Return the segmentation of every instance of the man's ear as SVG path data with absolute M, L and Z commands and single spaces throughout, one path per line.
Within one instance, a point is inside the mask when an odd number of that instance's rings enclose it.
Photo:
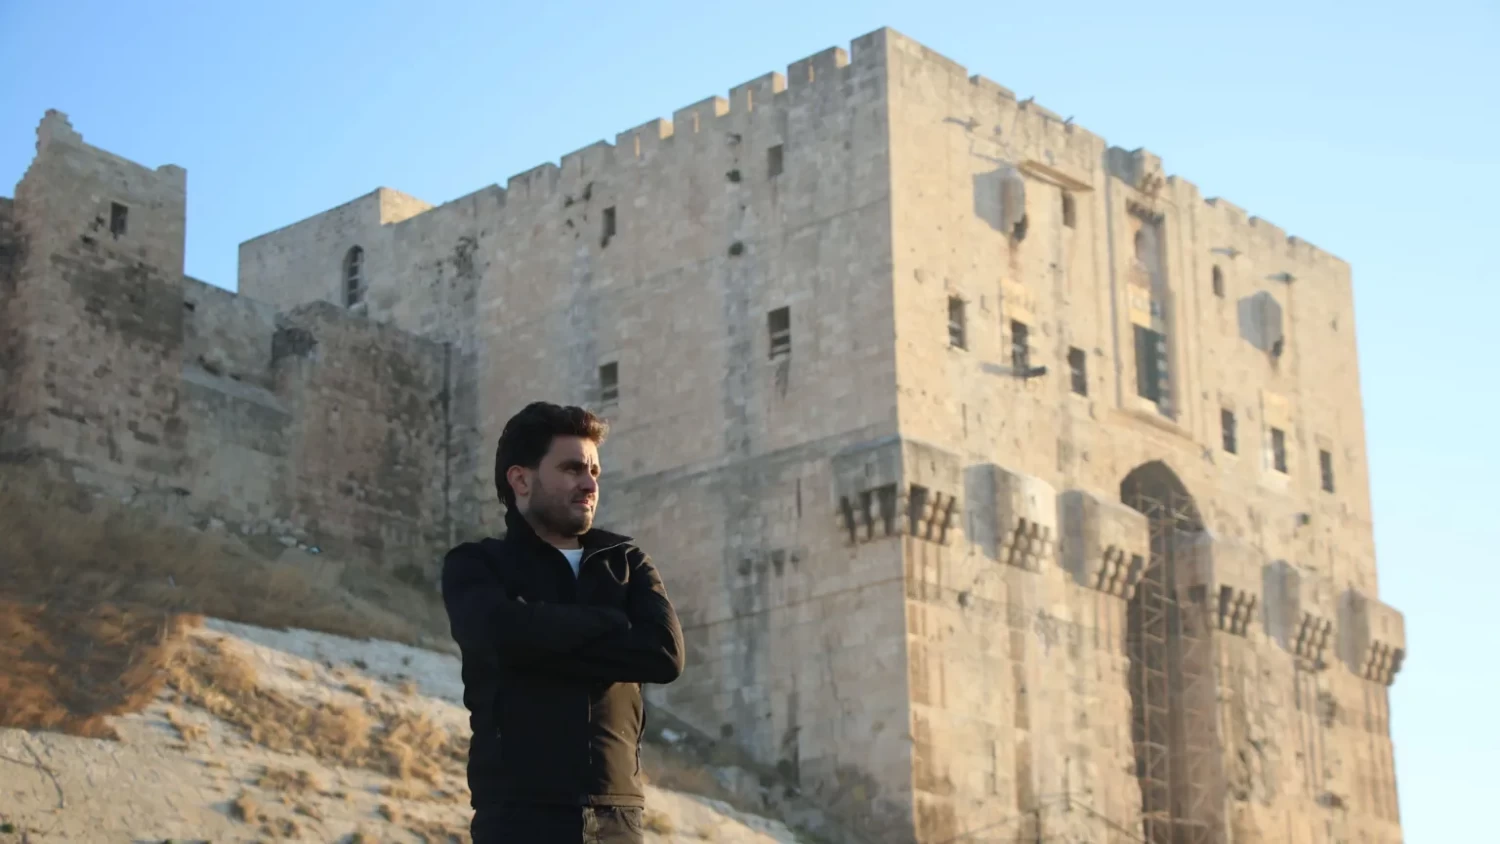
M 529 495 L 532 480 L 531 471 L 525 467 L 513 464 L 507 471 L 506 475 L 507 481 L 511 486 L 513 493 L 518 500 Z

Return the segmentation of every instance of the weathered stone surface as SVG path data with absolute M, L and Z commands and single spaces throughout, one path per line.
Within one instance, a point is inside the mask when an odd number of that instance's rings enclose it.
M 1131 724 L 1142 706 L 1142 594 L 1157 587 L 1182 609 L 1211 619 L 1206 652 L 1174 659 L 1200 679 L 1193 751 L 1213 792 L 1201 819 L 1217 841 L 1400 841 L 1385 689 L 1405 656 L 1400 617 L 1378 594 L 1348 264 L 1173 175 L 1147 150 L 1124 150 L 896 33 L 883 29 L 630 130 L 437 207 L 385 188 L 242 245 L 239 298 L 181 279 L 182 171 L 145 169 L 87 147 L 58 115 L 43 121 L 37 162 L 0 218 L 5 374 L 0 459 L 52 459 L 89 484 L 277 536 L 333 537 L 392 562 L 496 524 L 491 448 L 505 419 L 536 398 L 586 404 L 610 417 L 600 521 L 635 535 L 657 560 L 684 616 L 689 672 L 651 697 L 702 731 L 731 738 L 853 823 L 864 841 L 945 841 L 964 836 L 1109 840 L 1122 828 L 1143 832 L 1142 801 L 1155 799 Z M 1158 491 L 1185 508 L 1174 532 L 1126 507 L 1124 481 L 1145 466 Z M 130 234 L 105 237 L 111 200 L 131 204 Z

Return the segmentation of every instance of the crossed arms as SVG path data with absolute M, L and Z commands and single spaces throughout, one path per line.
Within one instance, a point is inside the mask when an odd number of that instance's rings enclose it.
M 625 683 L 671 683 L 683 672 L 684 646 L 680 625 L 659 575 L 647 555 L 637 550 L 631 553 L 626 610 L 595 606 L 530 603 L 510 597 L 488 566 L 480 549 L 461 547 L 450 553 L 444 564 L 442 590 L 454 637 L 463 648 L 496 653 L 502 667 L 583 680 Z

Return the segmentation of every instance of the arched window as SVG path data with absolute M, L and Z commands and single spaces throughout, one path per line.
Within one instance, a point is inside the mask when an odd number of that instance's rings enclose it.
M 342 278 L 345 302 L 347 307 L 352 307 L 360 303 L 363 299 L 364 288 L 363 263 L 364 252 L 360 246 L 352 246 L 344 257 Z
M 1212 289 L 1215 296 L 1223 298 L 1225 294 L 1224 287 L 1224 275 L 1221 269 L 1218 265 L 1214 265 L 1212 269 Z

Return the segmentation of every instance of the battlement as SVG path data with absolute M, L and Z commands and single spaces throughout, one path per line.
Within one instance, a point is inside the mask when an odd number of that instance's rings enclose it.
M 53 152 L 69 151 L 85 153 L 104 166 L 120 168 L 138 174 L 152 174 L 155 186 L 186 193 L 186 169 L 174 164 L 167 164 L 151 168 L 86 143 L 82 134 L 76 131 L 66 113 L 53 109 L 47 109 L 37 128 L 36 155 L 21 181 L 23 185 L 32 177 L 37 165 Z
M 511 176 L 504 187 L 509 200 L 544 201 L 570 189 L 572 185 L 606 177 L 609 172 L 712 139 L 722 141 L 727 134 L 733 142 L 735 129 L 760 116 L 809 97 L 838 97 L 860 93 L 844 85 L 852 75 L 884 75 L 888 30 L 878 30 L 854 40 L 849 50 L 834 46 L 789 64 L 784 75 L 774 71 L 731 88 L 727 97 L 714 95 L 673 111 L 670 119 L 656 118 L 616 134 L 613 144 L 603 139 L 562 156 L 557 163 L 546 162 Z

